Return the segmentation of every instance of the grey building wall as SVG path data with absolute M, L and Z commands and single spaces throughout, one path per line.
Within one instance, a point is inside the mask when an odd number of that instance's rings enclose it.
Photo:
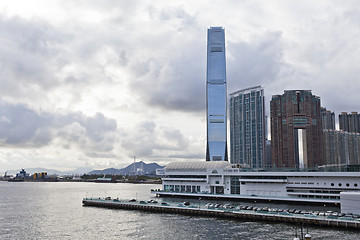
M 358 112 L 353 112 L 349 114 L 346 112 L 342 112 L 339 116 L 339 122 L 340 130 L 342 130 L 348 132 L 355 132 L 360 133 L 360 114 L 356 113 Z
M 320 113 L 321 111 L 322 125 L 322 129 L 331 129 L 335 130 L 335 113 L 330 111 L 325 108 L 321 107 Z
M 323 132 L 324 153 L 325 165 L 334 166 L 345 166 L 360 165 L 360 133 L 351 133 L 344 131 L 340 130 L 324 129 Z

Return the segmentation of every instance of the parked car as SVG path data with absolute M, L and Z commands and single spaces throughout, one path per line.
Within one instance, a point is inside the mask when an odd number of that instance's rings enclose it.
M 205 206 L 205 207 L 210 209 L 214 208 L 214 204 L 210 203 L 207 203 Z
M 222 206 L 226 209 L 232 209 L 233 207 L 229 204 L 225 204 Z
M 327 211 L 325 214 L 325 216 L 331 216 L 333 212 L 331 211 Z
M 295 213 L 296 210 L 294 209 L 289 209 L 288 212 L 291 213 Z
M 238 205 L 236 208 L 237 210 L 241 210 L 243 206 L 242 205 Z
M 333 212 L 331 216 L 338 217 L 338 214 L 340 213 L 336 212 Z

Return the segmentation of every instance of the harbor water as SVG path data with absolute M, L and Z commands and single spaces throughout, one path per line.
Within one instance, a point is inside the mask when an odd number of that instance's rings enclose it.
M 243 221 L 227 219 L 188 216 L 184 215 L 135 211 L 116 209 L 108 209 L 82 206 L 82 199 L 86 197 L 102 197 L 109 196 L 113 198 L 147 200 L 156 198 L 150 194 L 150 189 L 160 188 L 160 185 L 143 184 L 66 182 L 0 182 L 0 239 L 294 239 L 295 226 L 286 224 Z M 360 232 L 356 231 L 315 227 L 309 227 L 309 231 L 314 239 L 360 239 Z M 271 207 L 324 210 L 328 207 L 310 206 L 277 205 L 273 204 Z M 241 204 L 265 206 L 267 203 L 245 203 Z M 177 201 L 182 199 L 166 198 L 156 200 Z M 209 200 L 200 200 L 203 205 Z M 197 204 L 199 200 L 189 200 Z

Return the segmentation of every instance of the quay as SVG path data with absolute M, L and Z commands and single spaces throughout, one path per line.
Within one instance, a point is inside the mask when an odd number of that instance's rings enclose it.
M 309 226 L 314 225 L 312 226 L 334 227 L 344 229 L 353 229 L 360 230 L 360 220 L 356 219 L 342 218 L 337 218 L 330 216 L 318 216 L 307 214 L 293 214 L 285 212 L 279 212 L 257 211 L 249 210 L 227 209 L 210 209 L 197 205 L 188 205 L 172 203 L 150 203 L 143 201 L 111 199 L 109 198 L 84 198 L 82 202 L 84 206 L 89 206 L 107 208 L 145 211 L 157 213 L 171 213 L 198 216 L 203 216 L 234 219 L 249 221 L 280 222 L 294 224 L 304 224 Z

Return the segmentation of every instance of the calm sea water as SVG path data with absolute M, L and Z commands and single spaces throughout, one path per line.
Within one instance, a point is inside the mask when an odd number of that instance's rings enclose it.
M 73 183 L 63 182 L 49 183 L 41 182 L 37 183 L 31 182 L 14 183 L 10 182 L 0 182 L 0 239 L 294 239 L 294 225 L 270 223 L 239 221 L 224 219 L 186 216 L 173 214 L 151 213 L 137 211 L 106 209 L 91 207 L 83 207 L 81 202 L 83 197 L 100 197 L 109 196 L 127 199 L 136 198 L 142 200 L 147 200 L 155 197 L 150 194 L 150 188 L 160 188 L 160 185 L 118 184 L 100 183 Z M 309 231 L 315 239 L 360 239 L 360 231 L 354 231 L 325 228 L 318 228 L 310 227 Z M 165 199 L 170 202 L 175 199 Z

